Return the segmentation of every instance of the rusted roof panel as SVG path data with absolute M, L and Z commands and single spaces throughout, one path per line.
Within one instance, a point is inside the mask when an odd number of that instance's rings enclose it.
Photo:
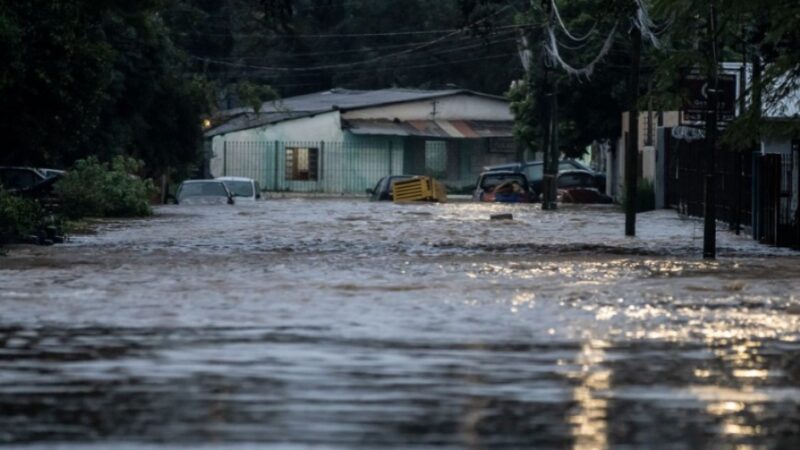
M 463 120 L 454 121 L 440 120 L 395 121 L 382 119 L 377 120 L 369 119 L 353 119 L 343 121 L 343 128 L 356 135 L 375 135 L 408 136 L 455 139 L 497 138 L 513 136 L 513 121 L 485 121 Z

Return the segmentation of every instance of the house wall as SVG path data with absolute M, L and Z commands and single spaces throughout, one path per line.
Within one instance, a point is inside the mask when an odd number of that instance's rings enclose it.
M 513 116 L 510 111 L 508 102 L 470 95 L 457 95 L 449 97 L 423 100 L 393 105 L 375 107 L 343 112 L 342 118 L 350 119 L 428 120 L 432 119 L 451 120 L 487 120 L 500 121 L 513 120 Z
M 678 125 L 680 116 L 678 111 L 666 111 L 662 113 L 660 118 L 656 111 L 649 113 L 645 111 L 639 113 L 638 131 L 639 166 L 636 170 L 641 170 L 640 179 L 650 181 L 655 185 L 659 185 L 658 160 L 658 153 L 656 149 L 659 144 L 659 127 L 674 127 Z M 627 141 L 626 137 L 629 129 L 628 122 L 629 112 L 622 112 L 622 136 L 618 142 L 618 151 L 613 153 L 613 159 L 607 166 L 607 192 L 619 201 L 624 191 L 625 167 L 625 153 L 627 146 Z
M 420 101 L 347 112 L 334 111 L 307 118 L 301 118 L 256 128 L 215 136 L 211 142 L 210 175 L 215 176 L 232 175 L 254 178 L 265 190 L 304 192 L 359 193 L 374 185 L 382 176 L 409 173 L 424 174 L 430 171 L 446 171 L 445 183 L 452 187 L 464 187 L 472 184 L 483 166 L 508 162 L 515 159 L 515 154 L 489 153 L 489 141 L 485 139 L 430 139 L 396 136 L 373 136 L 355 135 L 341 128 L 341 118 L 420 120 L 431 120 L 434 106 L 433 100 Z M 469 120 L 513 120 L 507 102 L 477 96 L 459 95 L 435 100 L 436 119 Z M 318 180 L 303 181 L 286 179 L 286 149 L 293 146 L 319 149 Z M 429 161 L 431 168 L 426 167 L 426 154 Z
M 275 157 L 266 157 L 265 153 L 275 151 L 269 149 L 276 141 L 285 142 L 315 142 L 324 141 L 341 142 L 343 138 L 338 110 L 315 116 L 287 121 L 261 127 L 233 132 L 213 137 L 211 146 L 212 150 L 212 157 L 209 163 L 210 173 L 213 178 L 224 174 L 249 177 L 260 181 L 262 187 L 268 188 L 275 183 L 265 184 L 269 175 L 275 173 Z M 223 155 L 228 157 L 223 163 Z

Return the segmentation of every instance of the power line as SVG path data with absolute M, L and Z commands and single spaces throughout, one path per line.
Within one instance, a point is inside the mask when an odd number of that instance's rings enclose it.
M 434 63 L 397 66 L 383 67 L 377 67 L 366 69 L 356 69 L 337 72 L 337 75 L 348 74 L 368 73 L 379 71 L 387 71 L 391 70 L 404 71 L 411 69 L 417 69 L 453 65 L 470 62 L 487 61 L 502 58 L 506 58 L 516 56 L 516 52 L 507 52 L 509 53 L 504 53 L 474 58 L 470 58 Z M 306 84 L 297 84 L 300 85 L 314 85 L 319 83 L 308 83 Z M 299 74 L 302 75 L 312 75 L 310 74 Z
M 412 47 L 430 41 L 415 41 L 402 44 L 394 44 L 374 46 L 370 46 L 357 49 L 297 53 L 285 54 L 280 56 L 302 57 L 309 56 L 324 56 L 341 55 L 355 53 L 361 53 L 379 50 L 400 49 Z M 515 30 L 507 30 L 495 34 L 488 38 L 485 36 L 466 36 L 453 38 L 453 41 L 470 41 L 480 39 L 491 43 L 495 37 L 506 36 Z M 266 56 L 233 56 L 229 57 L 215 57 L 216 60 L 238 61 L 247 60 L 259 60 L 267 58 Z M 203 56 L 195 55 L 201 58 Z
M 246 68 L 271 71 L 288 72 L 306 72 L 326 69 L 335 66 L 335 68 L 343 68 L 347 66 L 355 66 L 372 62 L 376 62 L 377 58 L 370 60 L 357 61 L 348 63 L 339 63 L 335 65 L 310 67 L 304 67 L 292 68 L 284 67 L 278 68 L 270 66 L 263 66 L 246 63 L 228 61 L 223 59 L 200 57 L 191 54 L 190 57 L 209 63 L 231 67 Z M 432 50 L 425 56 L 439 56 L 445 54 L 461 52 L 466 50 L 475 49 L 501 43 L 516 41 L 516 37 L 497 39 L 450 48 Z M 391 56 L 402 56 L 404 52 L 399 52 Z M 379 59 L 385 59 L 383 56 Z
M 265 36 L 261 33 L 256 32 L 250 33 L 214 33 L 192 32 L 179 32 L 175 34 L 187 36 L 226 37 L 242 38 L 245 37 L 266 37 L 272 39 L 283 39 L 308 38 L 320 39 L 327 38 L 342 38 L 381 37 L 404 36 L 438 34 L 459 33 L 465 30 L 462 28 L 455 28 L 451 29 L 429 30 L 419 30 L 376 33 L 350 33 L 328 34 L 273 34 Z M 493 30 L 514 29 L 526 27 L 526 25 L 505 25 L 492 28 Z
M 462 28 L 440 37 L 420 44 L 409 49 L 356 62 L 328 64 L 309 67 L 270 67 L 239 63 L 234 63 L 207 58 L 203 58 L 193 55 L 188 55 L 193 59 L 234 67 L 241 67 L 280 72 L 304 72 L 331 69 L 345 68 L 360 65 L 376 62 L 415 52 L 442 42 L 448 38 L 466 31 L 466 29 Z M 491 15 L 478 21 L 472 25 L 476 25 L 486 21 L 510 7 L 507 6 L 497 11 Z

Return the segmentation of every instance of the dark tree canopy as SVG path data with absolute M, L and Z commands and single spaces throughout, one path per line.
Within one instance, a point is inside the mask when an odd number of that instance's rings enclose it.
M 509 93 L 517 119 L 517 136 L 529 149 L 541 149 L 542 112 L 555 85 L 557 90 L 560 151 L 575 156 L 594 140 L 619 138 L 621 114 L 627 107 L 625 86 L 630 58 L 628 34 L 635 0 L 368 0 L 149 0 L 132 2 L 120 0 L 0 1 L 0 90 L 4 143 L 0 163 L 63 166 L 90 154 L 106 159 L 121 153 L 145 159 L 152 174 L 168 167 L 187 167 L 197 161 L 201 140 L 200 119 L 218 109 L 256 105 L 263 100 L 339 87 L 365 89 L 392 87 L 428 88 L 461 87 L 496 94 Z M 658 110 L 676 107 L 678 73 L 707 61 L 702 44 L 706 14 L 713 1 L 719 14 L 721 56 L 727 60 L 741 60 L 742 54 L 759 55 L 765 78 L 759 87 L 765 99 L 780 98 L 800 86 L 800 4 L 794 0 L 642 0 L 651 10 L 663 47 L 646 46 L 643 53 L 641 99 Z M 619 23 L 610 52 L 596 62 L 591 76 L 571 76 L 555 63 L 542 64 L 546 25 L 553 26 L 552 4 L 556 5 L 566 28 L 575 36 L 590 35 L 588 40 L 577 42 L 557 26 L 560 55 L 574 67 L 583 67 L 599 54 L 614 23 Z M 750 134 L 764 125 L 751 113 L 729 130 Z M 523 68 L 519 51 L 524 37 L 531 55 L 529 69 Z M 521 87 L 508 91 L 514 81 Z
M 204 109 L 204 99 L 197 83 L 185 75 L 182 54 L 173 44 L 159 13 L 163 2 L 151 1 L 138 2 L 65 0 L 57 2 L 34 0 L 0 3 L 0 55 L 9 63 L 0 69 L 0 94 L 3 112 L 0 130 L 5 138 L 2 163 L 44 165 L 65 167 L 77 159 L 92 155 L 107 159 L 117 154 L 128 154 L 145 160 L 151 173 L 169 166 L 184 165 L 197 161 L 200 135 L 200 115 Z

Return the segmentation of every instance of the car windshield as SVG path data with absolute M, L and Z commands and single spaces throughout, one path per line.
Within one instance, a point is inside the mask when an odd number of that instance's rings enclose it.
M 480 187 L 485 190 L 492 189 L 501 184 L 508 181 L 514 181 L 518 182 L 521 186 L 527 187 L 527 183 L 524 176 L 520 174 L 488 174 L 484 176 Z
M 575 160 L 564 160 L 559 162 L 559 171 L 573 170 L 577 169 L 582 170 L 590 170 L 586 165 L 579 161 Z
M 254 195 L 252 183 L 249 181 L 234 181 L 226 180 L 224 182 L 227 187 L 232 194 L 232 195 L 242 197 L 251 197 Z
M 594 180 L 590 174 L 582 173 L 566 173 L 559 176 L 558 181 L 558 187 L 561 188 L 586 187 L 594 187 Z
M 227 193 L 224 185 L 220 182 L 202 182 L 198 183 L 187 183 L 182 186 L 179 196 L 179 200 L 189 197 L 208 196 L 219 197 L 227 197 Z
M 533 164 L 525 167 L 523 171 L 529 180 L 539 180 L 543 179 L 543 164 Z

